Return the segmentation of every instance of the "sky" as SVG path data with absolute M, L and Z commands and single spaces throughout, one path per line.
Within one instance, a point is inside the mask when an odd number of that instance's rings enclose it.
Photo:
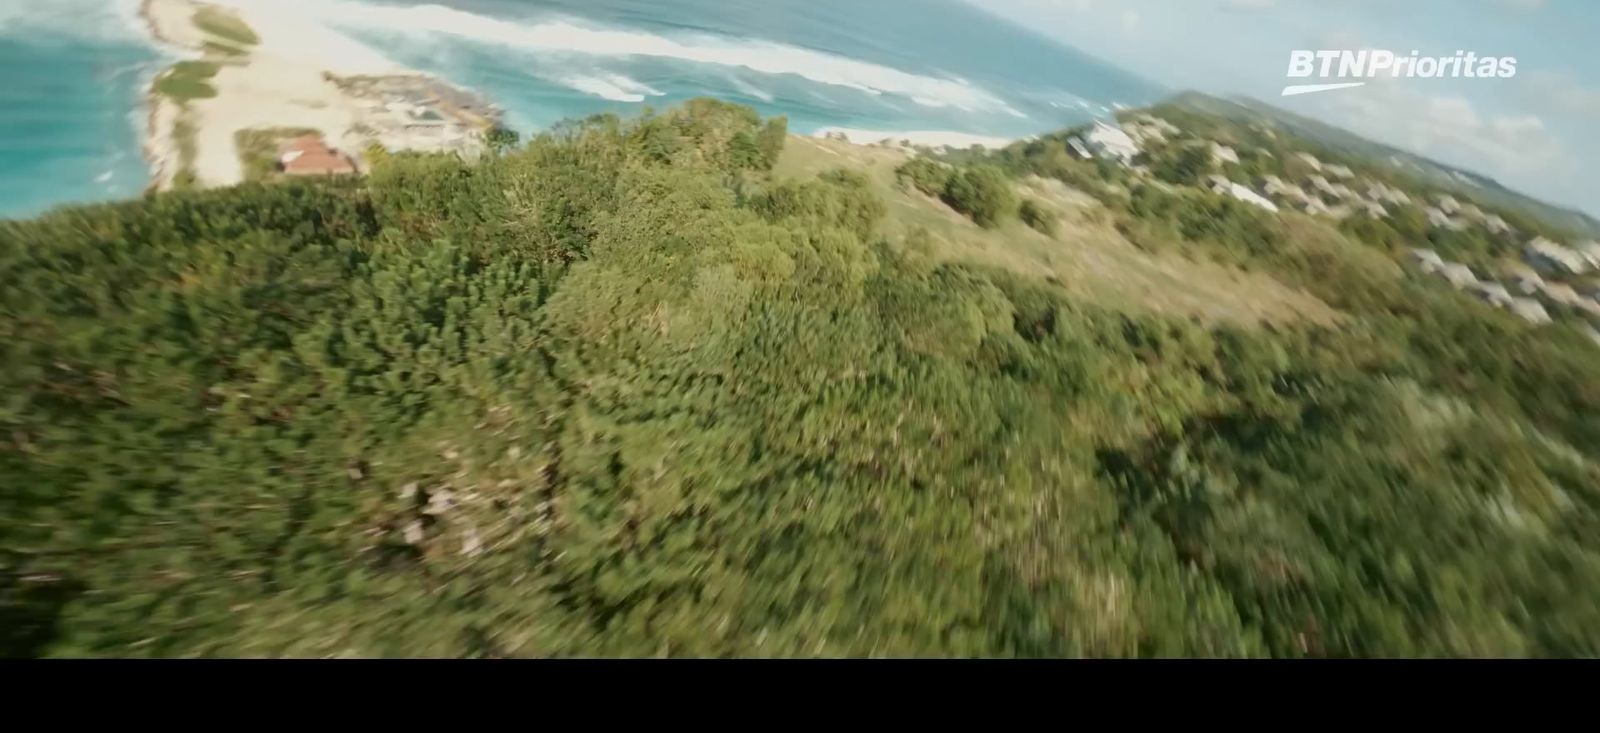
M 1593 0 L 967 0 L 973 4 L 1174 89 L 1196 89 L 1212 93 L 1241 93 L 1434 159 L 1493 177 L 1513 189 L 1600 216 L 1600 33 L 1600 3 Z M 1387 49 L 1403 54 L 1450 56 L 1459 51 L 1517 59 L 1516 75 L 1503 79 L 1381 79 L 1358 88 L 1281 98 L 1292 49 Z

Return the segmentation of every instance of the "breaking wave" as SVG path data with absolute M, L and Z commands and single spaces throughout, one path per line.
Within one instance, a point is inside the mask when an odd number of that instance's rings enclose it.
M 632 79 L 618 74 L 604 74 L 602 75 L 574 75 L 558 77 L 552 80 L 572 89 L 613 101 L 630 102 L 641 102 L 648 96 L 663 96 L 662 92 Z
M 348 31 L 429 36 L 447 35 L 527 53 L 551 56 L 626 59 L 644 57 L 720 66 L 772 75 L 794 75 L 819 84 L 848 88 L 875 95 L 895 94 L 929 107 L 952 107 L 969 111 L 994 111 L 1018 114 L 1002 100 L 962 79 L 924 76 L 877 64 L 779 43 L 742 40 L 704 34 L 671 36 L 633 30 L 587 26 L 566 19 L 518 20 L 501 19 L 434 4 L 401 6 L 339 0 L 223 0 L 232 5 L 253 5 Z M 632 99 L 649 93 L 594 82 L 601 77 L 579 76 L 596 93 Z

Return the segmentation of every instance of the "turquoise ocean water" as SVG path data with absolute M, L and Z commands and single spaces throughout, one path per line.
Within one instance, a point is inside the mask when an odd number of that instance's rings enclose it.
M 162 66 L 162 56 L 149 44 L 136 20 L 136 4 L 111 0 L 0 0 L 0 216 L 25 216 L 65 202 L 95 201 L 136 196 L 145 188 L 149 174 L 141 150 L 143 124 L 142 91 L 151 75 Z
M 945 130 L 997 136 L 1023 136 L 1108 114 L 1116 103 L 1135 105 L 1155 100 L 1163 89 L 954 0 L 439 0 L 430 4 L 392 0 L 283 0 L 273 6 L 342 32 L 398 61 L 479 90 L 508 110 L 508 123 L 527 133 L 568 117 L 670 105 L 694 96 L 711 95 L 751 104 L 766 114 L 786 114 L 799 133 L 832 126 L 888 131 Z M 60 203 L 136 196 L 143 184 L 141 90 L 164 61 L 137 24 L 135 0 L 0 0 L 0 178 L 0 216 L 25 216 Z

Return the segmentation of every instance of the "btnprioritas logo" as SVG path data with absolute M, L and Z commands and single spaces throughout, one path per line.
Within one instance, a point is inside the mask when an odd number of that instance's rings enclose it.
M 1282 91 L 1282 97 L 1363 86 L 1366 82 L 1361 80 L 1384 77 L 1397 78 L 1510 78 L 1516 74 L 1516 59 L 1512 57 L 1479 56 L 1476 52 L 1458 51 L 1452 56 L 1419 56 L 1418 50 L 1405 55 L 1386 50 L 1293 50 L 1290 54 L 1287 76 L 1292 79 L 1312 78 L 1330 80 L 1324 83 L 1287 85 Z

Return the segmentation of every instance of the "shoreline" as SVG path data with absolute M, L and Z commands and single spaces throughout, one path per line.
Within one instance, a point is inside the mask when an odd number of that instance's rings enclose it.
M 143 101 L 145 108 L 145 128 L 142 132 L 141 152 L 149 169 L 149 178 L 144 189 L 146 194 L 162 190 L 169 186 L 177 172 L 169 169 L 178 153 L 174 141 L 170 139 L 170 131 L 176 120 L 166 121 L 163 113 L 171 111 L 172 104 L 155 90 L 155 83 L 169 63 L 144 80 Z M 141 0 L 137 13 L 137 18 L 143 30 L 163 52 L 169 52 L 179 47 L 173 40 L 164 36 L 151 11 L 154 0 Z
M 841 137 L 852 144 L 869 146 L 886 144 L 895 147 L 967 148 L 976 145 L 990 149 L 1001 149 L 1021 139 L 950 131 L 927 130 L 911 131 L 891 131 L 871 130 L 834 126 L 818 128 L 811 136 L 824 139 Z
M 260 0 L 142 0 L 138 13 L 149 37 L 175 61 L 156 74 L 145 89 L 146 127 L 142 148 L 151 173 L 147 191 L 169 190 L 179 185 L 206 188 L 234 185 L 262 175 L 247 169 L 239 146 L 242 132 L 313 130 L 363 173 L 363 153 L 375 143 L 391 150 L 442 151 L 473 155 L 483 148 L 483 133 L 500 122 L 499 109 L 476 95 L 437 77 L 396 64 L 361 43 L 329 29 L 304 25 L 273 11 L 271 3 Z

